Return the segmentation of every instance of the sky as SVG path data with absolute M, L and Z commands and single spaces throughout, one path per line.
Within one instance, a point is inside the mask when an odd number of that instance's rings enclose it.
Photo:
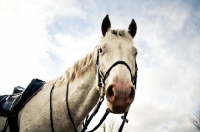
M 0 0 L 0 94 L 10 94 L 15 86 L 19 86 L 26 87 L 34 77 L 44 80 L 49 80 L 54 79 L 61 75 L 66 69 L 79 59 L 92 52 L 94 48 L 98 43 L 101 37 L 101 23 L 104 17 L 108 14 L 112 24 L 112 29 L 127 29 L 132 19 L 135 19 L 138 28 L 134 41 L 138 51 L 137 61 L 139 69 L 138 74 L 138 81 L 135 100 L 130 108 L 128 116 L 129 122 L 124 128 L 124 132 L 195 132 L 197 131 L 193 124 L 189 121 L 190 117 L 197 112 L 200 104 L 200 20 L 200 0 L 126 0 L 122 1 L 116 0 L 56 0 L 42 0 L 38 1 L 32 0 Z M 117 128 L 121 121 L 120 116 L 112 115 L 106 121 L 108 125 L 114 119 Z

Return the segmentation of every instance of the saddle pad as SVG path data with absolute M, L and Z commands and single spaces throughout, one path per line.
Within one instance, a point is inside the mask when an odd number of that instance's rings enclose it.
M 22 94 L 21 98 L 14 108 L 16 110 L 18 110 L 18 113 L 30 99 L 40 91 L 42 87 L 45 82 L 39 79 L 36 78 L 31 81 L 31 82 Z

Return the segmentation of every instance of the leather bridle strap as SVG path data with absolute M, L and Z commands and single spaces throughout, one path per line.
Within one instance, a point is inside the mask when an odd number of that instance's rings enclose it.
M 52 132 L 54 132 L 53 120 L 52 107 L 52 94 L 54 87 L 54 85 L 53 85 L 50 92 L 50 123 Z
M 137 73 L 138 69 L 136 59 L 135 61 L 135 73 L 133 77 L 132 75 L 132 80 L 133 84 L 135 87 L 136 90 L 137 82 Z
M 100 69 L 99 58 L 100 51 L 98 49 L 96 60 L 96 66 L 98 81 L 98 85 L 100 88 L 104 88 L 106 78 L 107 78 L 110 72 L 113 68 L 119 64 L 125 65 L 129 71 L 130 73 L 131 78 L 131 82 L 132 82 L 136 90 L 137 75 L 137 71 L 138 69 L 137 64 L 135 59 L 135 73 L 136 74 L 132 75 L 131 69 L 128 64 L 124 61 L 118 61 L 114 63 L 114 64 L 109 67 L 109 68 L 105 73 L 105 74 L 102 73 Z
M 72 118 L 71 113 L 69 108 L 68 99 L 69 88 L 67 87 L 69 87 L 69 83 L 67 83 L 66 90 L 66 105 L 68 112 L 68 114 L 70 118 L 72 124 L 74 128 L 75 132 L 78 132 L 78 130 L 77 130 L 74 122 Z M 52 94 L 54 87 L 54 85 L 53 85 L 50 92 L 50 123 L 52 132 L 54 132 L 53 119 L 53 117 L 52 114 L 53 116 L 52 111 Z
M 109 109 L 106 109 L 106 111 L 104 115 L 101 119 L 99 123 L 91 130 L 89 131 L 85 131 L 88 132 L 93 132 L 100 127 L 100 126 L 104 121 L 109 113 L 110 113 Z
M 98 111 L 101 105 L 104 100 L 104 96 L 101 96 L 99 99 L 99 100 L 96 105 L 96 106 L 93 111 L 91 115 L 90 115 L 88 119 L 85 120 L 85 125 L 84 123 L 83 128 L 81 132 L 85 132 L 85 131 L 87 128 L 89 124 Z M 105 118 L 106 118 L 106 117 L 105 116 Z M 104 120 L 105 120 L 105 119 L 104 118 Z
M 84 131 L 88 128 L 87 127 L 94 116 L 95 116 L 99 109 L 101 105 L 104 100 L 104 96 L 103 96 L 101 97 L 100 97 L 98 102 L 92 114 L 86 122 L 82 130 L 82 132 L 86 132 Z M 67 83 L 66 90 L 66 105 L 68 113 L 68 115 L 70 118 L 72 124 L 74 128 L 75 132 L 79 132 L 78 131 L 76 128 L 73 118 L 72 118 L 69 106 L 68 99 L 69 87 L 69 83 Z M 52 94 L 54 87 L 54 85 L 53 85 L 50 92 L 50 119 L 51 131 L 54 132 L 53 120 L 52 107 Z M 106 112 L 99 123 L 91 132 L 94 130 L 96 130 L 102 123 L 106 118 L 109 113 L 109 112 L 107 109 Z
M 66 92 L 66 104 L 68 112 L 68 114 L 70 118 L 72 124 L 74 128 L 75 132 L 78 132 L 78 130 L 77 130 L 74 122 L 72 118 L 71 113 L 69 108 L 68 99 L 68 88 L 69 90 L 68 86 L 69 88 L 69 83 L 67 83 Z
M 104 83 L 109 74 L 112 69 L 113 68 L 117 65 L 120 64 L 125 65 L 129 71 L 131 76 L 131 81 L 133 77 L 132 76 L 131 70 L 127 63 L 124 61 L 118 61 L 116 62 L 108 69 L 103 77 L 103 81 Z
M 128 113 L 128 112 L 124 114 L 125 115 L 121 117 L 122 119 L 123 120 L 118 132 L 122 132 L 122 130 L 124 126 L 125 123 L 128 123 L 128 119 L 126 118 Z

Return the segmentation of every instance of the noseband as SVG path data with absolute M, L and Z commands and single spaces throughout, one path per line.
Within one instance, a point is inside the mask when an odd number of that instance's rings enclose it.
M 96 68 L 98 80 L 98 83 L 100 94 L 99 100 L 96 105 L 91 115 L 86 117 L 85 121 L 83 124 L 83 128 L 81 132 L 85 132 L 87 128 L 87 127 L 94 116 L 95 116 L 99 109 L 101 105 L 104 100 L 105 90 L 105 81 L 109 74 L 112 69 L 119 64 L 125 65 L 129 71 L 130 73 L 131 78 L 131 82 L 132 82 L 135 89 L 136 89 L 137 75 L 137 71 L 138 69 L 137 64 L 135 59 L 135 73 L 133 76 L 131 70 L 128 64 L 124 61 L 118 61 L 113 64 L 105 73 L 105 74 L 102 73 L 100 69 L 99 56 L 99 55 L 101 51 L 99 50 L 97 51 L 96 64 Z M 69 116 L 75 131 L 78 132 L 78 131 L 72 118 L 71 113 L 69 108 L 68 99 L 68 91 L 69 83 L 67 83 L 66 92 L 66 104 Z M 103 122 L 106 118 L 107 116 L 110 112 L 111 111 L 107 108 L 105 113 L 103 117 L 102 117 L 100 121 L 92 130 L 86 132 L 92 132 L 96 130 Z M 51 128 L 52 132 L 54 132 L 53 122 L 52 113 L 52 105 L 51 100 L 52 92 L 54 88 L 54 84 L 53 86 L 50 93 L 50 118 Z M 123 113 L 125 114 L 121 117 L 123 121 L 122 122 L 118 132 L 121 132 L 125 123 L 128 123 L 128 119 L 126 119 L 128 112 L 127 113 Z

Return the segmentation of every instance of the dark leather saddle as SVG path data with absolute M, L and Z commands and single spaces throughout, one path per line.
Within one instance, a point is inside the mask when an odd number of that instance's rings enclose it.
M 21 95 L 25 89 L 26 88 L 24 88 L 20 86 L 16 86 L 13 91 L 13 94 L 11 95 L 6 95 L 0 96 L 0 115 L 3 116 L 8 116 L 9 112 L 11 109 L 14 103 Z
M 23 87 L 18 86 L 14 88 L 13 93 L 12 95 L 6 95 L 0 96 L 0 116 L 6 116 L 7 118 L 7 120 L 3 128 L 2 127 L 2 131 L 6 131 L 8 124 L 11 132 L 18 132 L 19 130 L 17 125 L 18 115 L 19 112 L 29 100 L 41 90 L 45 82 L 39 79 L 36 78 L 31 81 L 31 82 L 27 87 L 25 90 Z

